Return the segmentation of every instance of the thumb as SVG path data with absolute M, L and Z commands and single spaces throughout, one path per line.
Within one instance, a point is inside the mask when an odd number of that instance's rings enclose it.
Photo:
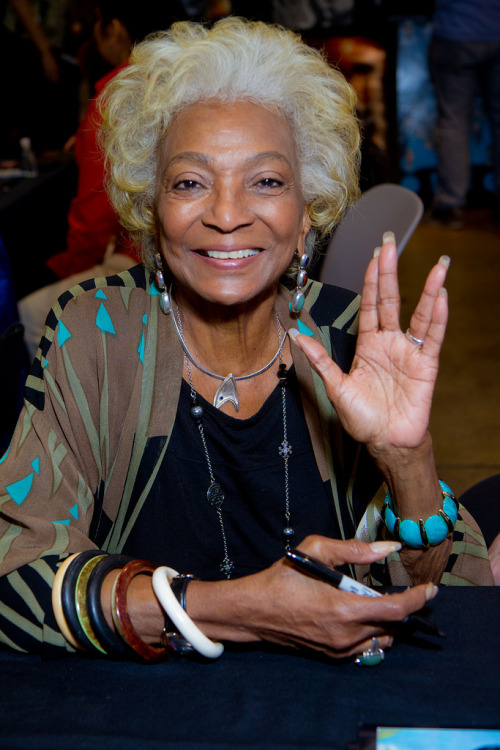
M 333 567 L 346 563 L 359 564 L 368 564 L 383 559 L 393 552 L 399 551 L 402 545 L 395 541 L 378 541 L 370 543 L 365 543 L 358 539 L 338 540 L 316 535 L 307 536 L 298 546 L 298 549 L 316 558 L 328 566 Z
M 302 351 L 315 371 L 319 374 L 323 381 L 328 393 L 329 397 L 337 391 L 341 385 L 344 374 L 338 365 L 331 359 L 323 345 L 318 342 L 311 337 L 299 333 L 298 329 L 292 328 L 288 332 L 292 340 Z

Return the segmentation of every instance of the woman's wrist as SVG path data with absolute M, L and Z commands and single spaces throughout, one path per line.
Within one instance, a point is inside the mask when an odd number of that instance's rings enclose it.
M 417 521 L 437 513 L 442 506 L 442 491 L 440 486 L 434 459 L 431 435 L 427 433 L 422 443 L 417 447 L 410 449 L 393 449 L 372 455 L 386 482 L 397 515 L 403 518 Z
M 220 641 L 249 642 L 261 640 L 251 629 L 251 613 L 256 611 L 256 606 L 252 605 L 253 599 L 251 581 L 255 576 L 250 576 L 239 579 L 210 582 L 206 581 L 191 581 L 186 594 L 186 610 L 188 614 L 205 635 L 211 639 Z

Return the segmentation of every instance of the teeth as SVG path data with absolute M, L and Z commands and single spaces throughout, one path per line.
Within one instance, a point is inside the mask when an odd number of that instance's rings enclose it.
M 243 250 L 231 251 L 227 252 L 221 251 L 207 251 L 207 255 L 211 258 L 222 259 L 240 259 L 250 257 L 259 253 L 259 251 L 254 249 L 245 249 Z

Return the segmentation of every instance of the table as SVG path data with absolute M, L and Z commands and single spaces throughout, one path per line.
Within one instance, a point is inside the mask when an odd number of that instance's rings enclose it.
M 349 742 L 355 741 L 359 724 L 500 728 L 500 627 L 500 588 L 443 588 L 432 604 L 432 617 L 448 636 L 444 641 L 424 636 L 397 645 L 379 667 L 360 668 L 351 663 L 336 664 L 270 648 L 231 648 L 214 664 L 179 659 L 155 666 L 71 657 L 44 663 L 37 657 L 0 651 L 0 747 L 45 750 L 81 750 L 100 748 L 112 750 L 290 750 L 297 747 L 318 750 L 346 750 Z

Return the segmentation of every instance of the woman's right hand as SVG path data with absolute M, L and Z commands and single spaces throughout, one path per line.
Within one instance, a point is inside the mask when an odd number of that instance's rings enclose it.
M 390 647 L 398 623 L 404 620 L 409 614 L 422 608 L 437 592 L 437 587 L 432 584 L 423 584 L 399 593 L 373 598 L 345 592 L 297 570 L 286 558 L 282 558 L 270 567 L 256 574 L 230 581 L 216 582 L 191 582 L 187 591 L 187 612 L 208 636 L 217 640 L 245 642 L 262 640 L 297 648 L 311 648 L 338 660 L 359 653 L 370 646 L 372 637 L 377 637 L 382 648 Z M 396 548 L 394 542 L 376 542 L 370 545 L 357 540 L 340 541 L 318 536 L 309 536 L 299 545 L 299 549 L 332 567 L 348 563 L 368 564 L 383 558 Z

